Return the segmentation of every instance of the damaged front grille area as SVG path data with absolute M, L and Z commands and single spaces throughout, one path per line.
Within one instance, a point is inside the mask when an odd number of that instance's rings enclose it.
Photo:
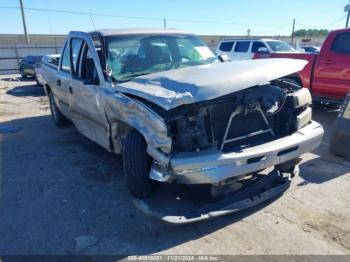
M 192 105 L 179 111 L 176 118 L 169 122 L 170 130 L 174 143 L 174 152 L 195 152 L 211 148 L 215 148 L 225 153 L 237 151 L 238 152 L 244 148 L 259 145 L 293 133 L 297 130 L 296 122 L 297 116 L 306 109 L 308 105 L 296 107 L 295 104 L 294 90 L 290 90 L 271 85 L 265 85 L 250 88 L 236 93 L 213 100 Z

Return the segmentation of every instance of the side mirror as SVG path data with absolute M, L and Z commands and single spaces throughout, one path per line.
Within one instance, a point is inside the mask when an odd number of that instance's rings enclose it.
M 257 54 L 269 54 L 270 53 L 267 47 L 261 47 L 257 50 Z
M 219 61 L 223 63 L 232 61 L 229 57 L 228 55 L 224 54 L 218 56 Z

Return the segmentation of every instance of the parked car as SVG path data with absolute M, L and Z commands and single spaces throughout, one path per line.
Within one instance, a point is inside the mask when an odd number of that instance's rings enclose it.
M 304 46 L 303 48 L 305 52 L 318 54 L 320 51 L 320 47 L 316 46 Z
M 47 73 L 46 72 L 47 67 L 53 67 L 57 69 L 57 68 L 59 64 L 60 55 L 58 54 L 54 54 L 52 55 L 45 55 L 40 62 L 36 64 L 35 71 L 35 77 L 37 85 L 42 86 L 44 83 L 43 75 Z M 44 63 L 47 66 L 43 66 Z
M 296 173 L 299 156 L 316 148 L 320 143 L 323 133 L 323 126 L 311 120 L 311 96 L 307 89 L 281 83 L 277 79 L 302 70 L 307 61 L 289 59 L 253 60 L 224 63 L 219 62 L 211 51 L 197 36 L 175 29 L 121 29 L 117 30 L 102 30 L 89 33 L 79 32 L 70 32 L 64 44 L 58 68 L 43 64 L 47 71 L 43 74 L 45 90 L 49 98 L 52 118 L 57 125 L 64 125 L 72 121 L 81 133 L 102 146 L 108 151 L 123 155 L 124 174 L 127 186 L 133 195 L 140 198 L 149 196 L 153 191 L 155 182 L 214 186 L 218 187 L 229 184 L 232 180 L 244 177 L 248 178 L 262 170 L 274 166 L 277 172 Z M 218 212 L 205 217 L 221 215 L 226 212 Z
M 19 65 L 19 70 L 22 77 L 24 78 L 28 76 L 33 77 L 35 77 L 35 70 L 36 64 L 40 62 L 42 58 L 42 56 L 36 56 L 28 55 L 30 56 L 25 56 L 21 61 Z
M 330 32 L 323 44 L 320 50 L 319 54 L 303 53 L 257 53 L 255 56 L 256 59 L 263 58 L 289 58 L 306 60 L 309 62 L 304 69 L 284 78 L 295 83 L 303 86 L 309 89 L 315 101 L 322 101 L 340 104 L 350 90 L 350 29 L 342 29 Z
M 226 39 L 221 41 L 218 46 L 215 53 L 219 56 L 224 54 L 228 56 L 231 60 L 241 60 L 252 59 L 254 55 L 258 50 L 272 53 L 285 53 L 296 52 L 296 50 L 292 48 L 289 44 L 283 41 L 271 39 Z

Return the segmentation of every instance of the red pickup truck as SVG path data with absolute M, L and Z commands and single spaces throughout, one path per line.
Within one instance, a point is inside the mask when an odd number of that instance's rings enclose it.
M 256 53 L 254 57 L 255 59 L 264 58 L 286 58 L 301 59 L 309 61 L 303 70 L 296 74 L 287 77 L 289 79 L 305 87 L 309 88 L 313 96 L 314 100 L 318 100 L 335 103 L 342 102 L 346 95 L 350 90 L 350 29 L 343 29 L 341 30 L 332 31 L 327 37 L 321 49 L 319 54 L 303 53 L 276 53 L 260 52 Z

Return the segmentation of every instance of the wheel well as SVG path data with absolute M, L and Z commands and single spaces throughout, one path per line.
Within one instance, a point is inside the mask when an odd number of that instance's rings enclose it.
M 49 85 L 47 84 L 45 84 L 45 89 L 48 96 L 51 92 L 51 89 Z
M 111 148 L 114 152 L 118 154 L 122 153 L 122 147 L 123 149 L 125 139 L 128 133 L 134 128 L 129 125 L 125 122 L 121 121 L 118 121 L 110 123 L 110 125 L 111 131 L 110 129 Z

